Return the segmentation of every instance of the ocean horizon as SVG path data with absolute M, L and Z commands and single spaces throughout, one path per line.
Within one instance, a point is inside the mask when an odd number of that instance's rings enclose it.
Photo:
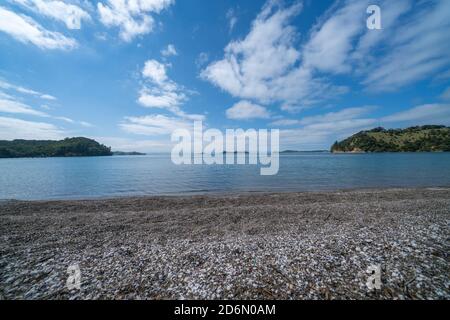
M 260 176 L 259 171 L 260 165 L 174 165 L 168 153 L 154 153 L 140 156 L 37 158 L 0 159 L 0 199 L 35 200 L 103 198 L 138 196 L 178 195 L 247 192 L 284 192 L 329 191 L 345 189 L 372 188 L 387 188 L 446 187 L 450 186 L 450 153 L 386 153 L 336 154 L 321 152 L 298 152 L 294 153 L 280 153 L 279 174 L 272 176 Z

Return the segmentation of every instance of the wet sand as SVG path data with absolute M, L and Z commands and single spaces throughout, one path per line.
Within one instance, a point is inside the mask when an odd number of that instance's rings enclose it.
M 0 201 L 0 299 L 377 299 L 450 299 L 449 239 L 450 205 L 450 188 L 430 188 L 425 189 L 396 189 L 303 193 L 207 195 L 202 196 L 152 197 L 67 201 Z M 367 268 L 372 265 L 381 265 L 381 290 L 371 291 L 367 287 Z M 66 288 L 67 267 L 78 264 L 81 272 L 81 290 Z

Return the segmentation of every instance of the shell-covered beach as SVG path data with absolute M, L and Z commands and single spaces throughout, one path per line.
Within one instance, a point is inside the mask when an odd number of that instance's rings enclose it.
M 392 189 L 294 193 L 249 193 L 195 196 L 149 197 L 62 201 L 0 201 L 0 299 L 7 299 L 450 299 L 449 239 L 450 205 L 450 188 L 419 189 Z M 370 291 L 367 287 L 368 267 L 381 266 L 381 290 Z M 81 277 L 80 289 L 67 289 L 68 266 L 79 266 Z

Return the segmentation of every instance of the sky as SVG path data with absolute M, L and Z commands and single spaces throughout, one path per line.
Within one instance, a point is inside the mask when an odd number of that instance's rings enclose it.
M 378 127 L 399 128 L 427 124 L 450 125 L 450 0 L 395 0 L 299 1 L 255 0 L 249 1 L 157 0 L 0 0 L 0 139 L 60 139 L 77 136 L 91 137 L 117 150 L 153 152 L 169 151 L 173 145 L 169 139 L 176 128 L 192 128 L 194 120 L 202 120 L 205 128 L 280 129 L 280 149 L 312 150 L 328 149 L 332 143 L 362 130 Z M 368 29 L 367 24 L 369 4 L 380 7 L 381 29 Z

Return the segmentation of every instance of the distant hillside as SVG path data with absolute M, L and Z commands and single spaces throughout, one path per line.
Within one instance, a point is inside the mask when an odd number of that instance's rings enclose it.
M 0 158 L 38 157 L 50 157 L 93 156 L 111 156 L 112 154 L 111 149 L 91 139 L 80 137 L 75 138 L 67 138 L 61 141 L 41 140 L 16 140 L 10 141 L 0 140 Z
M 450 151 L 450 127 L 433 125 L 427 125 L 425 126 L 418 126 L 405 129 L 385 129 L 380 127 L 367 131 L 362 131 L 340 142 L 335 142 L 331 148 L 331 152 L 437 152 Z
M 142 156 L 146 155 L 146 153 L 134 152 L 136 151 L 131 152 L 115 151 L 113 153 L 114 156 Z

